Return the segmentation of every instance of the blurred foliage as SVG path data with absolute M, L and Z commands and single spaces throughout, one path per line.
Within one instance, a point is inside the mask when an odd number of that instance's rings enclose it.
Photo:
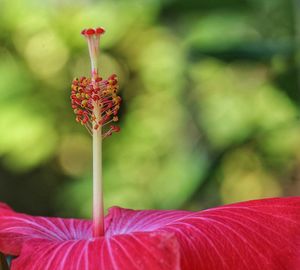
M 122 132 L 104 141 L 105 203 L 107 207 L 114 205 L 133 208 L 175 208 L 198 209 L 224 203 L 273 196 L 296 195 L 300 190 L 300 127 L 299 118 L 300 88 L 299 65 L 300 11 L 296 0 L 280 0 L 166 1 L 151 0 L 88 1 L 74 1 L 0 0 L 0 200 L 9 203 L 18 210 L 41 215 L 90 216 L 91 209 L 91 138 L 85 130 L 74 121 L 69 99 L 71 78 L 89 74 L 89 62 L 86 44 L 79 31 L 88 26 L 103 26 L 107 31 L 101 41 L 100 71 L 104 77 L 116 72 L 120 78 L 123 103 L 120 120 Z

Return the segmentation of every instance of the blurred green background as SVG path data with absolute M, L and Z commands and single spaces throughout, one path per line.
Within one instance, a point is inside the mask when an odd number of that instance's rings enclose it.
M 100 72 L 103 76 L 118 73 L 123 101 L 120 118 L 121 132 L 104 141 L 105 206 L 118 205 L 131 208 L 155 208 L 159 209 L 180 208 L 195 210 L 230 202 L 274 196 L 300 195 L 300 124 L 299 120 L 300 98 L 300 5 L 298 0 L 172 0 L 74 1 L 0 0 L 0 200 L 9 204 L 19 211 L 41 215 L 59 215 L 67 217 L 91 217 L 91 138 L 84 128 L 76 123 L 70 104 L 70 85 L 73 78 L 89 74 L 88 46 L 79 33 L 84 27 L 103 26 L 107 32 L 101 40 Z

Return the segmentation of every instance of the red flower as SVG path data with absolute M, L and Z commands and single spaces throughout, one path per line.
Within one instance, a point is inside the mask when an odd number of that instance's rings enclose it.
M 294 270 L 299 269 L 300 235 L 300 197 L 288 198 L 266 199 L 228 205 L 198 212 L 178 211 L 160 211 L 152 210 L 138 211 L 123 209 L 116 207 L 111 209 L 105 219 L 105 237 L 92 238 L 92 222 L 84 220 L 37 217 L 16 213 L 5 205 L 0 204 L 0 251 L 7 254 L 18 256 L 12 263 L 11 270 L 134 270 L 219 270 L 223 269 L 234 270 L 284 270 Z

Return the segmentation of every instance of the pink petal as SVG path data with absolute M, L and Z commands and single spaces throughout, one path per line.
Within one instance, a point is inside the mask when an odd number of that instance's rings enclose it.
M 11 270 L 107 270 L 120 269 L 137 270 L 180 270 L 179 259 L 179 247 L 176 239 L 174 235 L 167 233 L 156 233 L 134 233 L 130 235 L 117 235 L 110 238 L 100 238 L 88 240 L 82 240 L 59 242 L 40 240 L 36 240 L 25 245 L 19 258 L 13 261 Z
M 55 241 L 61 241 L 75 239 L 88 239 L 91 235 L 91 222 L 82 220 L 53 218 L 37 217 L 17 213 L 4 206 L 3 208 L 0 208 L 0 251 L 3 253 L 13 255 L 19 255 L 22 246 L 27 240 L 38 239 L 43 239 Z
M 90 239 L 90 223 L 85 221 L 37 218 L 31 217 L 0 209 L 0 251 L 12 250 L 20 256 L 14 261 L 12 270 L 46 269 L 89 269 L 93 270 L 146 269 L 216 270 L 256 270 L 260 269 L 269 270 L 294 270 L 299 269 L 300 247 L 300 197 L 290 198 L 260 200 L 224 206 L 199 212 L 177 211 L 135 211 L 113 207 L 106 219 L 107 230 L 105 238 Z M 177 264 L 179 257 L 181 266 Z
M 182 270 L 195 270 L 199 269 L 212 270 L 235 269 L 256 270 L 260 269 L 269 270 L 294 270 L 299 269 L 300 256 L 300 196 L 295 198 L 269 199 L 246 202 L 224 206 L 195 213 L 178 211 L 141 211 L 123 210 L 119 208 L 113 208 L 108 218 L 112 220 L 108 235 L 113 236 L 121 233 L 128 234 L 139 231 L 173 232 L 177 237 L 180 247 Z
M 9 206 L 5 204 L 0 202 L 0 212 L 1 210 L 0 214 L 1 216 L 1 212 L 5 210 L 13 211 Z

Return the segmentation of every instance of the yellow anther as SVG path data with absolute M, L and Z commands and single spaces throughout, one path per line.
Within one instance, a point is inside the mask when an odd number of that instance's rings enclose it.
M 114 116 L 113 119 L 114 122 L 117 122 L 118 120 L 118 116 Z
M 81 104 L 82 107 L 86 107 L 88 101 L 86 99 L 82 101 Z

